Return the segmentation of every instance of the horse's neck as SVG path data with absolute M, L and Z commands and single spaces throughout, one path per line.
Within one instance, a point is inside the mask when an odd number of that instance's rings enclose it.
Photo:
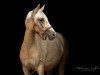
M 46 41 L 42 40 L 40 36 L 38 36 L 40 35 L 34 32 L 36 31 L 30 30 L 29 29 L 25 31 L 25 34 L 23 44 L 26 49 L 26 50 L 30 50 L 33 46 L 37 49 L 38 52 L 41 52 L 41 50 L 45 50 L 46 45 L 44 45 Z
M 27 29 L 26 29 L 24 38 L 24 42 L 23 42 L 27 48 L 30 48 L 32 45 L 34 41 L 35 32 L 33 30 Z
M 47 47 L 47 40 L 43 40 L 39 35 L 40 34 L 35 33 L 35 46 L 37 50 L 37 52 L 38 52 L 40 56 L 40 60 L 43 62 L 45 62 L 47 55 L 47 49 L 46 51 Z
M 34 39 L 35 46 L 39 48 L 40 47 L 41 47 L 44 41 L 45 40 L 42 40 L 40 36 L 38 35 L 40 34 L 35 33 L 35 41 Z

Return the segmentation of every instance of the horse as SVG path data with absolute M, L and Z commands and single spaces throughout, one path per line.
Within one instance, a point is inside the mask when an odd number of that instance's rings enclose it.
M 53 27 L 50 24 L 47 17 L 44 13 L 43 11 L 45 6 L 44 4 L 41 8 L 39 3 L 38 6 L 33 10 L 29 11 L 29 12 L 26 17 L 25 22 L 25 28 L 26 28 L 23 41 L 21 46 L 20 53 L 19 55 L 22 66 L 22 68 L 24 75 L 30 75 L 35 72 L 39 75 L 44 75 L 46 71 L 46 74 L 48 75 L 52 75 L 54 72 L 54 70 L 59 72 L 54 73 L 56 74 L 54 75 L 58 74 L 56 75 L 64 75 L 64 67 L 66 63 L 66 59 L 68 58 L 68 44 L 66 40 L 63 35 L 55 31 Z

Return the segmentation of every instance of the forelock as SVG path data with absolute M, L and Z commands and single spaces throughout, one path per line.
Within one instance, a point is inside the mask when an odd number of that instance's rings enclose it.
M 41 11 L 38 11 L 35 16 L 35 18 L 47 18 L 45 14 Z

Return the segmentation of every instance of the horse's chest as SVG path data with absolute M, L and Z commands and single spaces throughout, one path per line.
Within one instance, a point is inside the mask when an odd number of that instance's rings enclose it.
M 40 61 L 40 54 L 36 51 L 34 52 L 30 50 L 27 58 L 24 58 L 23 62 L 25 66 L 30 66 L 32 69 L 32 67 L 36 67 L 36 65 L 39 65 Z
M 29 53 L 29 58 L 37 62 L 39 62 L 40 54 L 40 52 L 36 49 L 34 49 L 32 48 Z

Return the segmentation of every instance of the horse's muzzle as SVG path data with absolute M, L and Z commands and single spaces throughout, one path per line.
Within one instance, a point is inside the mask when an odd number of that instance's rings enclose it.
M 56 36 L 56 32 L 54 31 L 52 31 L 48 30 L 47 32 L 46 30 L 46 36 L 50 39 L 48 40 L 53 40 Z
M 45 29 L 41 29 L 44 30 L 39 34 L 42 39 L 45 40 L 47 39 L 47 36 L 49 40 L 53 40 L 56 36 L 56 33 L 52 27 L 51 26 Z

